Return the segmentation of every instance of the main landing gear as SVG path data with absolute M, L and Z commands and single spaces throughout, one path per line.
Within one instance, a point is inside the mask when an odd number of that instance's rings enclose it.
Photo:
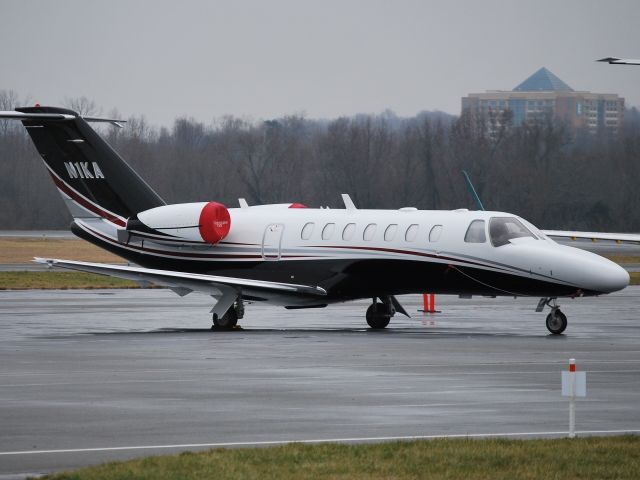
M 381 302 L 377 300 L 377 297 L 373 297 L 373 303 L 368 308 L 366 312 L 366 320 L 369 326 L 373 329 L 384 329 L 389 324 L 390 319 L 398 312 L 410 317 L 394 296 L 386 296 L 384 297 L 380 297 Z
M 374 302 L 369 306 L 366 312 L 366 320 L 369 326 L 373 329 L 384 329 L 389 323 L 391 318 L 395 312 L 387 305 L 381 302 L 377 302 L 374 297 Z
M 556 302 L 556 298 L 542 298 L 539 302 L 536 311 L 541 312 L 545 306 L 550 306 L 551 311 L 546 318 L 546 325 L 548 330 L 553 334 L 559 335 L 563 333 L 567 326 L 567 317 L 560 309 Z
M 239 319 L 242 319 L 244 315 L 244 304 L 241 296 L 238 296 L 237 298 L 224 314 L 220 316 L 216 311 L 213 311 L 212 316 L 213 326 L 212 324 L 211 330 L 231 330 L 235 328 Z

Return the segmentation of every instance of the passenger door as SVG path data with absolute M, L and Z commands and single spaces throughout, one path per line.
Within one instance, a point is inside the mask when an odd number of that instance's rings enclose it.
M 284 224 L 271 224 L 266 227 L 263 237 L 262 246 L 262 257 L 266 260 L 279 260 L 281 256 L 281 248 L 282 236 L 284 229 Z

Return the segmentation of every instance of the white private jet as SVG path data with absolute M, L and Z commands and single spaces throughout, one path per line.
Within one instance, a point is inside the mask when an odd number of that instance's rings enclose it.
M 550 333 L 561 334 L 568 322 L 556 303 L 557 298 L 601 295 L 623 289 L 629 284 L 629 274 L 617 264 L 592 253 L 558 244 L 523 218 L 504 212 L 458 210 L 448 211 L 357 209 L 347 194 L 343 196 L 345 209 L 314 209 L 295 203 L 250 206 L 241 198 L 239 208 L 227 208 L 216 201 L 167 205 L 86 122 L 116 120 L 84 118 L 69 109 L 35 106 L 0 113 L 0 118 L 22 120 L 74 220 L 70 228 L 77 236 L 119 255 L 138 266 L 112 265 L 56 259 L 35 259 L 53 266 L 165 285 L 181 296 L 197 290 L 217 299 L 212 311 L 214 328 L 233 328 L 244 313 L 245 301 L 266 302 L 290 308 L 317 308 L 354 299 L 373 299 L 366 313 L 367 323 L 374 329 L 385 328 L 396 311 L 407 315 L 395 295 L 428 292 L 447 294 L 528 297 L 538 297 L 538 312 L 547 305 L 552 309 L 545 322 Z

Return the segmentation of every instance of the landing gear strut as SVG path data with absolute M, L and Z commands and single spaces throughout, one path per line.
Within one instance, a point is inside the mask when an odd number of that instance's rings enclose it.
M 553 334 L 559 335 L 563 333 L 567 326 L 567 318 L 556 303 L 556 298 L 542 298 L 539 303 L 536 311 L 542 311 L 545 305 L 551 307 L 551 311 L 546 318 L 546 325 L 548 330 Z
M 212 317 L 213 324 L 211 328 L 213 330 L 231 330 L 236 326 L 239 319 L 243 318 L 244 314 L 244 304 L 241 296 L 238 296 L 235 301 L 221 317 L 215 312 L 213 312 Z
M 213 323 L 211 329 L 224 330 L 230 330 L 234 328 L 237 324 L 238 318 L 235 308 L 231 307 L 222 317 L 218 317 L 217 313 L 213 313 L 212 317 Z

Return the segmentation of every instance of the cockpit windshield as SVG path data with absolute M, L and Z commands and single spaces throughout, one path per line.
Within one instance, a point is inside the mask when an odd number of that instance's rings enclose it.
M 490 237 L 492 244 L 496 247 L 508 244 L 511 239 L 523 237 L 537 238 L 534 234 L 523 225 L 519 220 L 514 217 L 494 217 L 490 219 L 489 229 Z

